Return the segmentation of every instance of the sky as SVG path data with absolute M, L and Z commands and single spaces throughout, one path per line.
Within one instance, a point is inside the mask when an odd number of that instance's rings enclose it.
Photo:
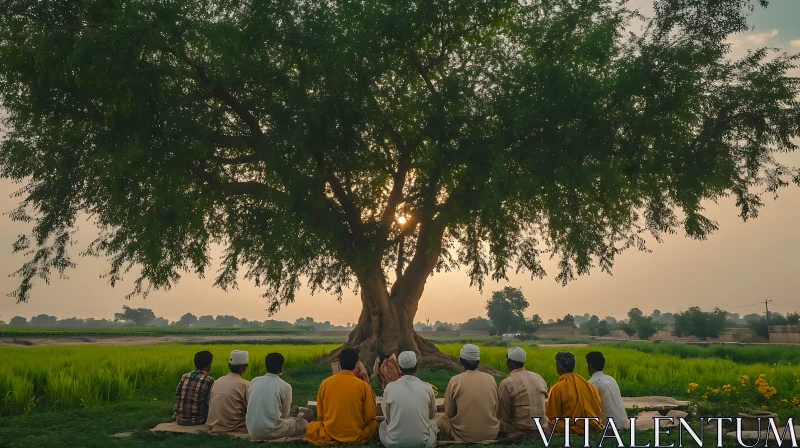
M 555 282 L 556 264 L 545 262 L 548 278 L 531 280 L 528 275 L 511 275 L 508 282 L 487 281 L 483 293 L 471 286 L 464 270 L 436 275 L 427 282 L 416 320 L 460 322 L 485 313 L 485 304 L 492 292 L 507 286 L 520 287 L 531 305 L 526 315 L 538 314 L 545 319 L 561 317 L 567 313 L 622 317 L 634 306 L 648 313 L 654 309 L 672 313 L 695 305 L 705 308 L 718 307 L 742 314 L 764 311 L 763 300 L 772 300 L 770 311 L 785 312 L 800 309 L 800 276 L 798 272 L 800 249 L 800 188 L 793 186 L 781 191 L 777 200 L 767 197 L 758 219 L 745 223 L 739 218 L 733 199 L 707 205 L 707 216 L 719 223 L 720 229 L 704 241 L 691 240 L 680 234 L 666 237 L 662 244 L 651 243 L 652 253 L 626 251 L 618 259 L 611 276 L 595 270 L 564 287 Z M 124 306 L 151 308 L 158 315 L 174 321 L 187 311 L 197 315 L 230 314 L 250 320 L 276 319 L 290 321 L 303 317 L 340 324 L 358 321 L 361 300 L 349 292 L 339 304 L 333 296 L 319 293 L 313 296 L 304 288 L 297 293 L 297 301 L 270 317 L 258 289 L 242 280 L 238 289 L 228 292 L 212 287 L 215 267 L 204 280 L 187 273 L 171 291 L 155 291 L 147 298 L 124 299 L 133 287 L 133 274 L 113 288 L 100 276 L 108 269 L 105 259 L 77 257 L 77 253 L 94 238 L 93 227 L 84 222 L 78 231 L 73 254 L 79 266 L 68 272 L 68 280 L 53 279 L 49 285 L 38 281 L 28 303 L 15 304 L 15 299 L 4 295 L 16 289 L 18 279 L 8 276 L 22 265 L 24 256 L 11 254 L 11 246 L 19 234 L 29 233 L 29 225 L 12 222 L 6 213 L 16 207 L 18 200 L 10 196 L 21 186 L 0 178 L 0 265 L 0 320 L 8 321 L 15 315 L 29 317 L 43 313 L 65 318 L 80 317 L 110 318 Z M 745 53 L 748 48 L 763 46 L 776 47 L 790 53 L 800 52 L 800 0 L 772 0 L 767 10 L 757 9 L 751 18 L 752 31 L 731 37 L 734 57 Z M 786 163 L 800 167 L 800 152 L 782 159 Z

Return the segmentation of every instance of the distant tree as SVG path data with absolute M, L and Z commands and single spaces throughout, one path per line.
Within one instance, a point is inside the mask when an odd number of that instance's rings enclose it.
M 30 325 L 35 326 L 55 326 L 58 320 L 56 316 L 52 316 L 44 314 L 40 314 L 31 318 Z
M 607 321 L 603 320 L 598 323 L 598 325 L 594 331 L 593 335 L 596 336 L 605 336 L 611 333 L 611 327 L 610 325 Z
M 661 316 L 661 311 L 655 308 L 651 314 L 651 317 L 656 320 L 658 321 Z
M 155 318 L 149 321 L 146 325 L 146 326 L 153 327 L 164 327 L 169 326 L 169 321 L 166 319 L 162 317 L 155 317 Z
M 548 319 L 547 322 L 547 324 L 552 324 L 556 322 L 552 319 Z
M 251 328 L 260 328 L 262 327 L 262 323 L 260 321 L 255 320 L 247 322 L 246 327 Z
M 636 308 L 632 308 L 628 313 L 628 318 L 630 319 L 635 316 L 636 317 L 643 316 L 644 314 L 640 309 L 635 307 Z
M 115 323 L 107 319 L 100 319 L 88 318 L 84 320 L 87 327 L 107 327 L 116 325 Z
M 674 324 L 675 320 L 675 316 L 672 312 L 668 312 L 660 315 L 659 319 L 657 319 L 659 323 L 666 324 Z
M 634 336 L 636 334 L 636 330 L 631 323 L 623 321 L 618 321 L 614 328 L 622 331 L 627 335 L 630 337 Z
M 141 308 L 134 309 L 123 305 L 123 313 L 115 313 L 114 320 L 116 322 L 120 322 L 131 323 L 137 326 L 143 326 L 157 317 L 155 315 L 151 309 Z
M 698 307 L 691 307 L 684 311 L 676 314 L 674 328 L 675 335 L 681 337 L 690 336 L 694 336 L 700 339 L 717 339 L 725 332 L 727 317 L 727 312 L 723 311 L 718 308 L 708 312 L 703 311 Z
M 538 314 L 534 314 L 531 318 L 525 320 L 524 324 L 521 328 L 521 330 L 527 333 L 536 333 L 544 323 L 540 316 Z
M 70 327 L 83 327 L 87 326 L 85 319 L 81 319 L 74 317 L 63 319 L 64 320 L 58 320 L 56 324 L 57 326 Z
M 216 327 L 223 328 L 231 328 L 241 325 L 241 320 L 235 316 L 229 315 L 217 315 L 215 318 Z
M 0 320 L 0 326 L 2 326 L 6 325 L 6 322 L 2 320 Z
M 413 325 L 413 327 L 416 331 L 433 331 L 433 327 L 426 323 L 420 322 L 417 323 Z
M 197 327 L 208 328 L 214 327 L 216 326 L 216 322 L 213 316 L 209 315 L 204 315 L 199 317 L 198 316 L 197 326 L 196 324 Z
M 491 297 L 487 302 L 486 307 L 488 317 L 494 327 L 501 333 L 519 330 L 525 322 L 525 318 L 523 312 L 530 306 L 520 288 L 506 287 L 500 291 L 494 291 Z
M 27 319 L 23 317 L 19 316 L 15 316 L 10 320 L 9 325 L 19 326 L 26 325 L 28 324 Z
M 185 313 L 187 314 L 182 315 L 180 319 L 172 323 L 173 326 L 184 327 L 189 327 L 196 326 L 198 319 L 194 314 L 190 313 Z
M 749 322 L 758 320 L 763 317 L 759 314 L 755 313 L 751 313 L 743 316 L 741 319 L 747 323 Z
M 576 324 L 574 316 L 570 314 L 566 314 L 564 317 L 557 320 L 556 323 L 562 325 L 572 325 Z
M 617 319 L 615 317 L 611 316 L 606 316 L 605 318 L 604 316 L 604 321 L 612 325 L 617 323 Z
M 638 308 L 634 308 L 629 311 L 628 316 L 630 325 L 635 331 L 639 338 L 643 340 L 647 340 L 657 332 L 660 327 L 658 323 L 654 320 L 652 316 L 645 316 Z
M 293 326 L 290 322 L 267 319 L 263 321 L 262 326 L 264 328 L 290 328 Z
M 447 331 L 451 331 L 452 329 L 450 326 L 443 324 L 436 327 L 436 331 L 443 332 Z
M 461 324 L 459 327 L 460 330 L 475 331 L 488 331 L 492 326 L 491 321 L 483 317 L 474 317 Z

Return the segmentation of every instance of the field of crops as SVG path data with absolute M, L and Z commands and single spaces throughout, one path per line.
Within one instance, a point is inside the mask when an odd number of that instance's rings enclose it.
M 205 347 L 201 345 L 172 344 L 141 346 L 110 346 L 0 347 L 0 398 L 0 416 L 34 412 L 41 409 L 89 406 L 122 399 L 156 389 L 172 388 L 183 373 L 192 369 L 193 353 Z M 603 350 L 607 360 L 606 373 L 616 378 L 624 396 L 661 395 L 698 399 L 705 394 L 711 402 L 718 396 L 734 402 L 731 388 L 745 390 L 744 378 L 748 378 L 747 391 L 760 391 L 765 396 L 754 394 L 761 404 L 774 408 L 790 409 L 800 396 L 800 385 L 797 367 L 787 360 L 774 363 L 751 363 L 702 355 L 710 352 L 693 352 L 695 356 L 687 357 L 669 353 L 666 346 L 659 352 L 648 353 L 625 346 L 564 347 L 578 356 L 577 374 L 588 376 L 584 356 L 590 350 Z M 263 357 L 271 351 L 282 352 L 287 359 L 286 372 L 305 368 L 320 355 L 336 348 L 337 344 L 289 345 L 238 344 L 234 345 L 213 344 L 207 347 L 216 356 L 211 375 L 217 378 L 227 373 L 227 355 L 233 349 L 244 349 L 250 352 L 251 366 L 245 375 L 247 379 L 264 374 Z M 553 362 L 557 348 L 526 347 L 528 357 L 527 368 L 539 372 L 551 386 L 558 379 Z M 505 347 L 482 347 L 482 361 L 501 371 L 505 369 Z M 440 350 L 456 355 L 462 344 L 439 344 Z
M 0 398 L 0 415 L 11 415 L 29 412 L 44 408 L 57 408 L 87 406 L 131 397 L 138 392 L 175 386 L 183 373 L 193 370 L 193 354 L 202 348 L 196 345 L 171 344 L 140 346 L 106 346 L 0 347 Z M 324 345 L 213 345 L 208 348 L 214 355 L 211 375 L 216 378 L 227 374 L 227 357 L 232 349 L 244 349 L 250 352 L 251 366 L 244 376 L 248 379 L 265 374 L 264 358 L 269 352 L 278 351 L 286 357 L 286 370 L 294 370 L 312 363 L 315 358 L 337 347 L 337 344 Z
M 13 337 L 17 338 L 34 337 L 118 337 L 139 336 L 213 336 L 246 335 L 281 334 L 301 334 L 306 331 L 293 328 L 226 328 L 172 327 L 99 327 L 95 328 L 49 327 L 12 326 L 6 325 L 0 328 L 0 337 Z

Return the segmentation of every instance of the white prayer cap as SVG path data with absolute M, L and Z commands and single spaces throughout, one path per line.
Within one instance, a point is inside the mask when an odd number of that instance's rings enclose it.
M 398 357 L 398 362 L 400 367 L 404 369 L 410 369 L 414 368 L 417 364 L 417 360 L 415 352 L 411 351 L 405 351 L 400 353 Z
M 526 352 L 519 347 L 513 347 L 508 349 L 507 354 L 507 358 L 512 361 L 523 363 L 526 361 Z
M 480 361 L 480 349 L 476 345 L 470 344 L 465 344 L 462 348 L 460 352 L 460 358 L 469 361 Z
M 237 350 L 233 350 L 230 355 L 229 364 L 238 366 L 248 364 L 249 360 L 249 353 L 246 351 Z

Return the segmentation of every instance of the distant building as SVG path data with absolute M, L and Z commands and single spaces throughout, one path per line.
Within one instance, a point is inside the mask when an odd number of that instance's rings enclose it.
M 577 326 L 570 324 L 546 324 L 539 327 L 539 329 L 536 333 L 536 336 L 548 338 L 549 337 L 573 337 L 581 335 L 581 331 Z

